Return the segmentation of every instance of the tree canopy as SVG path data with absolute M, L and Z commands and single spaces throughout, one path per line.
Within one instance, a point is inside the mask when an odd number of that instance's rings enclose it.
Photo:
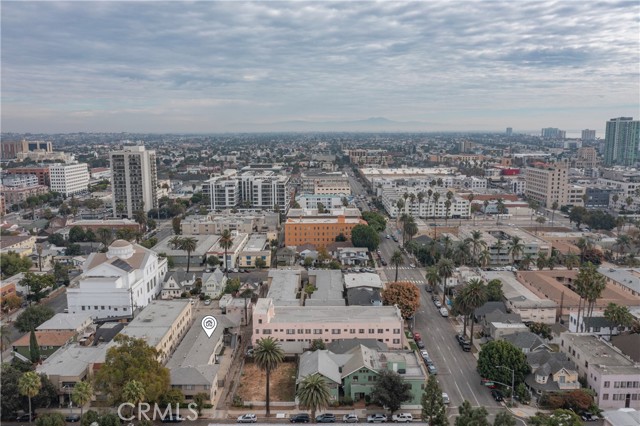
M 401 312 L 404 319 L 409 318 L 413 316 L 420 304 L 420 292 L 415 284 L 408 282 L 395 282 L 390 284 L 382 291 L 382 297 L 384 305 L 397 305 Z
M 580 418 L 576 413 L 569 410 L 557 409 L 552 414 L 538 413 L 534 416 L 529 418 L 529 424 L 533 426 L 582 426 L 582 422 Z
M 15 322 L 15 327 L 21 332 L 26 333 L 36 328 L 41 324 L 54 316 L 54 311 L 46 305 L 34 305 L 33 306 L 27 307 L 17 318 Z
M 490 426 L 487 418 L 488 414 L 487 410 L 483 407 L 473 408 L 469 401 L 465 400 L 459 408 L 459 415 L 455 421 L 455 426 Z
M 511 343 L 503 340 L 491 341 L 483 345 L 479 355 L 477 366 L 477 370 L 482 378 L 493 380 L 509 385 L 511 384 L 512 373 L 510 369 L 514 370 L 514 380 L 516 385 L 524 381 L 525 377 L 530 371 L 530 367 L 523 352 Z M 509 369 L 498 367 L 503 366 L 509 367 Z
M 146 402 L 159 402 L 161 395 L 168 391 L 170 382 L 169 372 L 158 360 L 159 354 L 157 350 L 151 347 L 142 339 L 136 339 L 123 335 L 119 335 L 114 339 L 119 345 L 109 349 L 104 363 L 96 375 L 95 380 L 96 389 L 106 394 L 114 404 L 125 402 L 123 392 L 125 385 L 132 380 L 145 384 Z
M 422 410 L 421 417 L 429 426 L 448 426 L 449 424 L 446 412 L 446 406 L 444 403 L 442 395 L 442 391 L 435 376 L 431 374 L 428 379 L 427 384 L 422 396 L 421 402 Z
M 388 370 L 382 370 L 379 374 L 378 379 L 371 393 L 371 401 L 381 406 L 386 408 L 392 413 L 396 412 L 404 402 L 411 400 L 412 396 L 410 384 L 405 382 L 403 378 L 396 372 Z
M 369 251 L 373 251 L 378 248 L 380 242 L 380 238 L 378 234 L 374 228 L 370 226 L 366 225 L 356 225 L 351 232 L 351 239 L 354 247 L 366 247 Z
M 37 302 L 41 300 L 44 296 L 43 290 L 47 288 L 53 288 L 55 285 L 55 279 L 54 275 L 48 274 L 35 274 L 31 272 L 26 272 L 20 283 L 21 287 L 22 286 L 28 287 L 29 291 L 28 298 Z
M 363 218 L 368 224 L 368 225 L 378 232 L 383 232 L 386 228 L 386 224 L 387 222 L 385 217 L 379 213 L 371 211 L 366 211 L 361 214 Z
M 0 254 L 0 272 L 3 278 L 12 276 L 17 274 L 21 272 L 25 272 L 29 270 L 33 265 L 32 261 L 27 257 L 23 257 L 14 252 L 10 251 L 8 253 L 4 253 Z

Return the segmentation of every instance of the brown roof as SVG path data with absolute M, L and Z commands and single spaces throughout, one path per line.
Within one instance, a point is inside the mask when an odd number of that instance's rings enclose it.
M 126 247 L 132 245 L 129 241 L 118 239 L 119 240 L 115 240 L 110 246 L 111 247 L 117 247 L 115 248 L 122 247 Z
M 136 246 L 136 252 L 130 257 L 126 259 L 121 259 L 118 257 L 112 257 L 110 260 L 105 253 L 96 253 L 90 258 L 90 262 L 88 266 L 87 271 L 101 264 L 106 263 L 112 264 L 119 260 L 126 263 L 130 266 L 135 269 L 140 269 L 147 255 L 146 251 L 138 251 Z M 118 267 L 117 265 L 114 266 Z
M 61 347 L 75 336 L 75 332 L 71 331 L 36 331 L 35 334 L 39 346 L 48 346 Z M 28 347 L 30 344 L 30 333 L 27 333 L 11 345 L 15 347 Z
M 513 194 L 474 194 L 474 202 L 487 200 L 492 201 L 490 200 L 495 200 L 502 199 L 506 201 L 518 201 L 518 196 Z
M 0 240 L 0 248 L 7 248 L 20 243 L 29 239 L 33 237 L 29 236 L 3 236 Z

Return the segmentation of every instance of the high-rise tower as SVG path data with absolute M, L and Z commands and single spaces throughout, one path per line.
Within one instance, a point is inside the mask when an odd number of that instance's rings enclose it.
M 146 150 L 144 146 L 126 146 L 120 151 L 111 152 L 111 161 L 114 217 L 126 216 L 131 219 L 135 211 L 147 211 L 158 207 L 157 194 L 157 172 L 155 151 Z
M 640 121 L 635 120 L 631 117 L 619 117 L 610 119 L 606 124 L 604 165 L 609 166 L 615 165 L 630 166 L 634 165 L 637 159 L 639 143 L 640 143 Z

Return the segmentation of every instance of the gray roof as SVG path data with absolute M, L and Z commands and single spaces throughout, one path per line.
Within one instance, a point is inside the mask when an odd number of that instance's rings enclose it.
M 607 410 L 602 413 L 604 417 L 608 422 L 612 426 L 636 426 L 640 424 L 640 411 L 632 409 L 620 409 L 616 410 Z
M 361 345 L 369 348 L 376 349 L 380 351 L 387 351 L 388 349 L 386 344 L 375 339 L 341 339 L 333 341 L 327 345 L 327 349 L 334 353 L 339 354 L 343 354 L 349 352 L 355 348 Z
M 363 287 L 359 288 L 352 288 L 347 290 L 347 297 L 348 305 L 353 306 L 373 306 L 376 302 L 380 302 L 382 305 L 381 290 L 376 288 Z
M 570 361 L 568 361 L 566 355 L 558 352 L 538 351 L 534 352 L 531 352 L 526 355 L 527 361 L 531 367 L 534 374 L 539 371 L 541 375 L 545 375 L 554 374 L 562 369 L 570 371 L 577 371 L 576 366 Z
M 186 273 L 184 269 L 183 268 L 179 268 L 175 271 L 167 274 L 166 278 L 165 276 L 165 280 L 166 282 L 169 278 L 173 277 L 176 283 L 181 284 L 187 281 L 191 281 L 195 280 L 195 273 L 193 272 Z
M 598 317 L 592 316 L 594 317 L 585 317 L 584 320 L 584 325 L 588 324 L 589 328 L 606 328 L 615 327 L 617 326 L 604 317 Z
M 640 362 L 640 334 L 622 334 L 624 335 L 613 336 L 612 340 L 612 344 L 636 362 Z
M 270 270 L 268 276 L 271 281 L 267 297 L 272 298 L 275 306 L 300 306 L 301 300 L 296 298 L 296 297 L 301 281 L 301 270 Z
M 517 333 L 510 334 L 503 337 L 503 340 L 507 341 L 511 343 L 517 347 L 521 349 L 528 349 L 531 351 L 544 347 L 548 348 L 544 341 L 537 335 L 531 332 L 515 332 Z
M 176 320 L 190 303 L 188 300 L 154 300 L 148 305 L 122 330 L 122 334 L 135 338 L 142 338 L 151 346 L 155 347 L 170 329 Z
M 210 365 L 206 365 L 191 367 L 184 367 L 170 368 L 170 381 L 171 385 L 212 385 L 219 370 L 220 364 L 212 364 Z
M 87 313 L 80 313 L 76 314 L 66 313 L 58 313 L 48 320 L 46 321 L 36 328 L 36 330 L 76 330 L 84 325 L 88 321 L 91 325 L 91 316 Z
M 342 359 L 340 355 L 336 355 L 327 350 L 305 351 L 300 357 L 297 383 L 309 375 L 318 373 L 335 383 L 341 383 L 340 367 L 348 357 L 346 359 Z
M 487 324 L 492 322 L 511 323 L 513 324 L 522 322 L 520 315 L 515 313 L 505 313 L 498 309 L 497 309 L 492 312 L 485 314 L 484 319 Z
M 125 324 L 120 322 L 108 322 L 103 324 L 97 328 L 94 337 L 94 346 L 99 344 L 103 342 L 111 342 L 115 337 L 119 333 L 125 328 Z
M 612 280 L 617 282 L 635 292 L 640 294 L 640 277 L 637 275 L 640 274 L 640 268 L 615 268 L 601 267 L 597 269 L 601 274 Z
M 307 298 L 305 302 L 305 306 L 345 306 L 346 303 L 342 295 L 344 286 L 341 270 L 314 270 L 309 272 L 309 278 L 315 276 L 315 281 L 316 291 Z
M 46 359 L 41 365 L 37 367 L 37 372 L 51 376 L 53 375 L 71 377 L 80 376 L 85 373 L 87 367 L 94 363 L 104 363 L 107 350 L 107 345 L 100 345 L 98 346 L 68 346 L 59 349 Z
M 498 309 L 499 311 L 506 314 L 507 310 L 505 304 L 500 301 L 490 301 L 475 309 L 474 314 L 476 318 L 482 317 L 489 313 L 493 312 Z

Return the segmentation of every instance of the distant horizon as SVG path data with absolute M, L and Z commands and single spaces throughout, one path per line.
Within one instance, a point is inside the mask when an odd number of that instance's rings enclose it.
M 507 126 L 526 134 L 534 134 L 544 127 L 555 127 L 573 133 L 589 128 L 602 135 L 607 119 L 620 116 L 640 117 L 639 40 L 637 34 L 640 5 L 639 1 L 595 2 L 544 0 L 523 1 L 457 2 L 435 0 L 430 2 L 277 1 L 123 2 L 37 1 L 3 2 L 1 20 L 1 122 L 3 131 L 19 133 L 127 132 L 136 133 L 221 133 L 349 131 L 458 132 L 502 132 Z M 367 122 L 378 117 L 402 124 Z

